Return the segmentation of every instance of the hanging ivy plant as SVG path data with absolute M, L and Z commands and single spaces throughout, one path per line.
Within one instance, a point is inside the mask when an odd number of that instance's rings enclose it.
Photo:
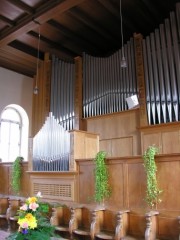
M 13 192 L 18 195 L 20 192 L 21 183 L 22 169 L 21 164 L 23 160 L 23 157 L 18 156 L 15 160 L 12 165 L 12 173 L 11 184 Z
M 159 150 L 157 147 L 153 146 L 149 146 L 147 150 L 145 152 L 143 156 L 145 170 L 146 172 L 147 180 L 146 199 L 147 204 L 151 207 L 151 208 L 155 206 L 156 204 L 161 202 L 160 195 L 162 192 L 163 191 L 159 189 L 157 179 L 157 167 L 155 161 L 155 155 L 158 154 Z
M 107 198 L 110 197 L 111 193 L 109 183 L 109 176 L 107 167 L 105 163 L 106 153 L 107 152 L 101 151 L 97 153 L 95 159 L 94 158 L 95 166 L 94 172 L 95 176 L 95 195 L 94 197 L 96 202 L 101 203 Z

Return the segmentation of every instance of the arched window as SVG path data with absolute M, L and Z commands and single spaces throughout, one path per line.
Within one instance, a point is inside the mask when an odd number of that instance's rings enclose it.
M 0 121 L 0 159 L 4 162 L 9 161 L 13 161 L 15 160 L 17 156 L 22 156 L 25 160 L 27 159 L 28 147 L 28 131 L 29 123 L 27 115 L 23 108 L 17 105 L 11 104 L 13 105 L 9 105 L 2 111 Z

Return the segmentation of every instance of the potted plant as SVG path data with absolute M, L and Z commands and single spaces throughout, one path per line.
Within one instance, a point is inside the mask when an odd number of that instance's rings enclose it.
M 155 206 L 157 206 L 157 204 L 161 202 L 160 195 L 162 193 L 162 189 L 161 191 L 158 186 L 157 175 L 157 167 L 155 161 L 155 155 L 158 154 L 159 150 L 157 147 L 153 146 L 149 146 L 145 152 L 144 153 L 143 157 L 144 163 L 144 167 L 146 172 L 147 182 L 146 197 L 145 199 L 149 207 L 152 208 Z
M 21 164 L 23 160 L 23 157 L 18 156 L 15 160 L 12 165 L 12 169 L 11 184 L 12 190 L 15 194 L 19 195 L 20 191 L 21 184 L 22 168 Z
M 95 182 L 95 193 L 94 198 L 96 202 L 105 204 L 104 203 L 105 199 L 107 199 L 111 194 L 109 182 L 109 175 L 107 166 L 105 162 L 106 154 L 106 152 L 105 151 L 101 151 L 97 153 L 95 159 L 94 158 L 95 166 L 94 170 Z

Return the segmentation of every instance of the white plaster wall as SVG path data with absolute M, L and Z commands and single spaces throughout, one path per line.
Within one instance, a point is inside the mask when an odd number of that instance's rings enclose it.
M 7 105 L 12 104 L 17 104 L 21 106 L 26 112 L 28 116 L 29 120 L 29 135 L 31 135 L 32 115 L 32 100 L 33 94 L 32 96 L 33 90 L 33 78 L 28 77 L 18 73 L 8 70 L 4 68 L 0 67 L 0 113 Z

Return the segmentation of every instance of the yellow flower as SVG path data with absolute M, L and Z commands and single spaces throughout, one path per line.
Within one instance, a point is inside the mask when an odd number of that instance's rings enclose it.
M 36 203 L 37 202 L 37 198 L 35 197 L 30 197 L 32 198 L 28 198 L 29 205 L 31 203 Z
M 25 217 L 28 221 L 32 221 L 34 217 L 31 213 L 27 213 Z
M 37 227 L 37 220 L 31 213 L 27 213 L 29 214 L 26 214 L 25 218 L 19 218 L 18 223 L 19 224 L 21 228 L 26 228 L 30 227 L 28 228 L 33 229 Z

